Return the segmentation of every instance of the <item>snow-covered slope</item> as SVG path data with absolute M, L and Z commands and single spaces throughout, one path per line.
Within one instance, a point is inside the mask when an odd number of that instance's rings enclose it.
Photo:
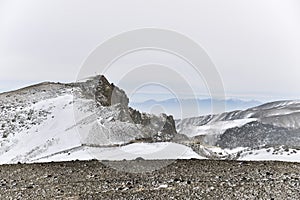
M 193 152 L 190 148 L 177 144 L 170 143 L 171 148 L 164 148 L 164 143 L 170 141 L 176 134 L 175 125 L 172 117 L 164 115 L 158 116 L 147 114 L 142 114 L 134 110 L 127 107 L 128 100 L 124 92 L 111 84 L 102 76 L 97 76 L 82 82 L 68 84 L 52 83 L 44 83 L 21 89 L 16 91 L 0 94 L 0 164 L 7 163 L 46 161 L 61 160 L 98 158 L 96 159 L 133 159 L 136 157 L 125 153 L 116 156 L 119 148 L 128 149 L 137 147 L 131 143 L 147 141 L 152 143 L 148 145 L 161 149 L 160 153 L 153 154 L 151 150 L 147 156 L 149 148 L 144 148 L 146 144 L 139 144 L 141 153 L 146 157 L 158 159 L 162 159 L 173 153 L 170 158 L 180 157 L 185 158 L 195 157 L 202 158 Z M 115 90 L 116 94 L 112 94 L 111 88 Z M 154 142 L 161 142 L 157 146 Z M 117 95 L 113 100 L 112 95 Z M 174 149 L 180 149 L 180 151 L 174 151 Z
M 193 137 L 201 135 L 213 135 L 217 134 L 219 135 L 225 132 L 227 129 L 236 127 L 240 127 L 250 122 L 258 120 L 255 118 L 247 118 L 245 119 L 238 119 L 234 120 L 218 121 L 199 126 L 195 126 L 187 124 L 183 127 L 181 127 L 179 126 L 180 133 L 181 133 L 189 137 Z
M 183 145 L 174 143 L 166 142 L 162 142 L 158 143 L 135 143 L 120 147 L 95 147 L 83 146 L 65 151 L 59 152 L 53 154 L 43 155 L 39 155 L 42 156 L 33 160 L 35 162 L 48 162 L 49 160 L 54 161 L 69 161 L 79 159 L 88 160 L 92 159 L 109 160 L 124 160 L 122 159 L 133 160 L 138 158 L 149 159 L 188 159 L 192 158 L 201 159 L 207 159 L 204 157 L 200 156 L 196 153 L 190 148 Z

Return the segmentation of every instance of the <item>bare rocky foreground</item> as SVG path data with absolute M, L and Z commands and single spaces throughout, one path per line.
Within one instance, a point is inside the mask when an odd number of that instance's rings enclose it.
M 107 166 L 98 161 L 81 161 L 41 164 L 27 164 L 5 165 L 0 166 L 0 199 L 300 199 L 300 163 L 268 162 L 248 162 L 226 161 L 200 160 L 178 160 L 167 166 L 152 172 L 136 173 L 128 173 L 113 169 Z M 134 166 L 156 166 L 167 161 L 142 161 L 127 161 L 113 162 L 113 164 L 126 169 L 129 167 L 134 171 Z

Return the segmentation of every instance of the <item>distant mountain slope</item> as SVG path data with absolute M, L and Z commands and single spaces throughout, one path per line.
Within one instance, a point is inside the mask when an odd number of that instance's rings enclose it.
M 294 162 L 297 157 L 300 162 L 300 155 L 298 152 L 300 148 L 300 101 L 297 100 L 293 101 L 281 101 L 269 103 L 242 111 L 236 111 L 224 113 L 216 115 L 210 115 L 185 119 L 176 121 L 177 129 L 179 133 L 184 134 L 190 137 L 192 143 L 198 143 L 205 146 L 200 147 L 190 143 L 188 144 L 201 153 L 206 152 L 206 156 L 240 159 L 247 158 L 255 159 L 255 155 L 261 159 L 260 155 L 264 150 L 268 152 L 265 155 L 267 160 L 273 159 L 286 160 L 291 156 Z M 283 149 L 280 154 L 286 153 L 286 156 L 278 156 L 278 152 L 273 149 Z M 275 151 L 270 154 L 271 148 Z M 257 154 L 252 155 L 253 151 Z M 211 147 L 203 147 L 209 145 Z M 249 152 L 252 152 L 250 157 Z
M 184 120 L 177 120 L 177 130 L 182 131 L 186 127 L 192 126 L 197 127 L 205 125 L 210 125 L 216 122 L 231 122 L 235 120 L 247 119 L 258 120 L 263 123 L 288 128 L 296 129 L 300 128 L 300 101 L 281 101 L 264 104 L 256 107 L 251 108 L 241 111 L 240 110 L 214 115 L 209 115 L 197 117 L 182 119 Z

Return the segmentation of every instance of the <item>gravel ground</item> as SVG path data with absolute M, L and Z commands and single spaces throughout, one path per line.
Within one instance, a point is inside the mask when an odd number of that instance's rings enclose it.
M 98 161 L 82 161 L 34 164 L 27 164 L 5 165 L 0 166 L 0 199 L 281 199 L 300 199 L 300 163 L 270 162 L 248 162 L 226 161 L 202 160 L 179 160 L 175 161 L 170 165 L 151 172 L 137 173 L 132 173 L 124 172 L 106 166 L 112 164 L 120 168 L 135 170 L 134 165 L 138 168 L 142 166 L 148 166 L 161 164 L 163 166 L 165 161 L 135 161 L 105 162 L 105 165 Z

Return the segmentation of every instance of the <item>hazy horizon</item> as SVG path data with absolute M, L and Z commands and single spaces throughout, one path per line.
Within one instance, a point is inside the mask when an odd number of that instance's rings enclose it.
M 0 80 L 2 88 L 0 88 L 0 94 L 17 90 L 24 88 L 44 82 L 51 82 L 68 83 L 75 82 L 71 80 L 69 81 L 52 80 L 36 81 L 2 81 Z M 149 91 L 146 93 L 142 93 L 146 91 L 142 91 L 142 92 L 135 93 L 134 96 L 130 96 L 130 102 L 137 103 L 141 103 L 147 101 L 154 100 L 158 102 L 163 101 L 169 100 L 175 98 L 173 96 L 167 93 L 160 93 L 156 91 Z M 226 94 L 225 99 L 227 100 L 229 99 L 245 101 L 257 101 L 261 103 L 265 103 L 274 101 L 289 100 L 300 100 L 300 98 L 294 97 L 296 98 L 290 98 L 271 96 L 265 96 L 263 95 L 259 96 L 251 95 L 241 96 L 230 94 Z M 196 94 L 195 96 L 193 95 L 188 95 L 180 99 L 200 99 L 198 100 L 212 99 L 212 97 L 206 94 Z M 6 84 L 2 85 L 4 84 L 2 83 L 8 83 Z M 8 87 L 4 86 L 8 85 Z M 124 88 L 119 87 L 122 89 Z

